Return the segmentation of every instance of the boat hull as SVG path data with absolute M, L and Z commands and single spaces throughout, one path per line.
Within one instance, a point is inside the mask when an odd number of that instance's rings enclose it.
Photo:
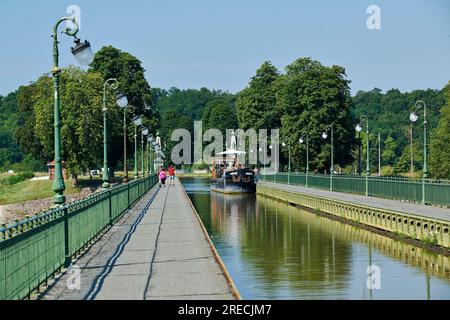
M 256 193 L 256 186 L 253 173 L 248 171 L 246 172 L 237 172 L 231 173 L 227 172 L 226 176 L 218 179 L 213 179 L 211 182 L 211 191 L 229 194 L 248 193 Z

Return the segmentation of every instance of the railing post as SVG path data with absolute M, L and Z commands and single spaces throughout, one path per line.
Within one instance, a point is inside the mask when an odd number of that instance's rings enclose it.
M 109 205 L 109 221 L 111 226 L 113 220 L 112 211 L 112 190 L 110 190 L 112 189 L 108 190 L 108 195 L 109 201 L 108 199 Z
M 68 206 L 66 205 L 63 210 L 64 210 L 64 248 L 65 256 L 64 267 L 67 268 L 70 266 L 71 262 L 71 258 L 69 244 L 69 231 L 68 210 Z
M 128 204 L 127 206 L 129 210 L 130 208 L 130 182 L 128 182 L 127 185 L 127 190 L 128 200 Z
M 366 174 L 365 183 L 365 195 L 368 196 L 369 196 L 369 178 L 368 174 Z
M 422 178 L 422 204 L 425 205 L 426 203 L 426 178 Z

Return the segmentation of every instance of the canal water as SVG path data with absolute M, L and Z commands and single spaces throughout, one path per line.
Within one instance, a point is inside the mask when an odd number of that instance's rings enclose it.
M 297 208 L 278 201 L 257 195 L 225 195 L 209 191 L 209 179 L 199 178 L 183 178 L 182 182 L 190 198 L 201 218 L 216 248 L 241 294 L 244 299 L 450 299 L 450 258 L 427 251 L 423 249 Z

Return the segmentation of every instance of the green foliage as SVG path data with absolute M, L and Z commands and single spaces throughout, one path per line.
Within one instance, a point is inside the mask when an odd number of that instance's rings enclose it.
M 359 91 L 352 99 L 354 107 L 353 112 L 357 119 L 363 114 L 369 117 L 371 135 L 381 134 L 382 148 L 382 165 L 390 165 L 395 167 L 395 173 L 410 172 L 410 136 L 411 124 L 409 118 L 410 113 L 414 108 L 415 101 L 421 100 L 425 102 L 427 106 L 427 114 L 428 128 L 431 130 L 437 126 L 439 115 L 439 109 L 444 103 L 444 96 L 442 90 L 415 90 L 411 92 L 402 93 L 397 89 L 392 89 L 383 94 L 380 89 L 376 88 L 370 91 Z M 413 132 L 414 157 L 413 161 L 416 169 L 421 168 L 423 161 L 422 157 L 423 141 L 423 126 L 420 119 L 417 123 L 412 126 Z M 371 167 L 374 168 L 377 163 L 377 155 L 376 151 L 377 143 L 375 139 L 371 138 Z M 419 115 L 423 119 L 423 113 Z M 363 143 L 365 147 L 364 139 Z
M 9 176 L 3 179 L 2 178 L 1 184 L 6 185 L 13 185 L 26 180 L 30 179 L 35 176 L 34 175 L 32 172 L 23 172 L 21 173 Z
M 23 155 L 20 149 L 14 138 L 14 134 L 18 127 L 17 122 L 18 115 L 17 98 L 17 92 L 13 92 L 4 97 L 0 97 L 0 168 L 22 161 Z
M 321 136 L 327 125 L 332 124 L 334 129 L 334 163 L 343 166 L 353 161 L 351 151 L 355 143 L 354 125 L 355 121 L 351 113 L 351 106 L 349 82 L 346 78 L 344 67 L 336 66 L 327 67 L 309 58 L 301 58 L 286 67 L 286 74 L 280 76 L 275 83 L 276 89 L 276 106 L 281 114 L 281 136 L 283 140 L 291 142 L 293 163 L 299 164 L 304 169 L 306 158 L 306 145 L 298 143 L 302 131 L 307 131 L 309 135 L 310 164 L 312 170 L 316 169 L 320 171 L 330 168 L 330 138 L 323 140 Z M 288 150 L 282 150 L 286 158 Z
M 442 107 L 440 111 L 440 119 L 437 128 L 432 133 L 430 147 L 429 166 L 431 175 L 436 178 L 446 179 L 450 179 L 450 81 L 443 90 L 445 96 L 446 102 Z
M 390 136 L 389 135 L 385 141 L 384 140 L 384 145 L 382 151 L 382 157 L 384 164 L 386 164 L 392 166 L 395 162 L 397 156 L 396 152 L 398 147 L 396 141 Z
M 238 129 L 238 123 L 236 113 L 236 109 L 235 104 L 231 101 L 227 101 L 223 99 L 219 98 L 208 103 L 203 111 L 203 115 L 202 119 L 203 123 L 203 130 L 214 128 L 220 130 L 224 134 L 226 133 L 226 129 Z
M 102 140 L 102 115 L 101 108 L 102 100 L 101 95 L 103 82 L 100 73 L 87 73 L 75 67 L 70 67 L 62 70 L 60 83 L 61 115 L 62 122 L 61 135 L 62 155 L 68 170 L 74 174 L 79 174 L 91 168 L 99 166 L 102 152 L 101 146 Z M 52 79 L 49 75 L 45 74 L 32 84 L 30 89 L 23 88 L 21 92 L 21 107 L 31 109 L 32 115 L 27 115 L 24 126 L 29 130 L 18 130 L 17 136 L 22 148 L 46 161 L 52 160 L 54 147 L 53 118 L 53 98 Z M 35 153 L 35 149 L 39 145 L 40 151 Z M 31 120 L 31 124 L 26 122 Z M 31 145 L 30 140 L 34 141 Z
M 394 176 L 394 168 L 391 166 L 385 166 L 381 167 L 381 176 Z
M 238 95 L 236 104 L 237 110 L 237 115 L 239 122 L 240 128 L 246 130 L 250 128 L 259 129 L 265 129 L 280 128 L 280 115 L 279 110 L 275 108 L 276 100 L 276 89 L 274 85 L 275 81 L 279 78 L 280 74 L 278 70 L 269 61 L 265 61 L 256 72 L 255 76 L 252 77 L 248 87 L 241 91 Z
M 165 155 L 170 157 L 170 153 L 174 145 L 178 144 L 178 141 L 171 142 L 172 132 L 177 129 L 185 129 L 192 133 L 193 131 L 193 119 L 183 114 L 179 114 L 177 110 L 173 109 L 168 109 L 162 114 L 161 119 L 161 126 L 159 131 L 164 147 L 163 152 L 167 153 Z M 191 137 L 193 136 L 191 133 Z
M 135 111 L 142 115 L 147 112 L 144 107 L 144 102 L 149 105 L 151 102 L 151 95 L 150 86 L 145 77 L 145 70 L 142 66 L 142 62 L 131 54 L 120 50 L 111 46 L 104 46 L 95 55 L 94 59 L 90 66 L 89 72 L 97 72 L 101 74 L 104 81 L 110 78 L 116 78 L 119 82 L 119 86 L 118 91 L 126 95 L 130 104 L 138 109 Z
M 105 46 L 98 51 L 95 55 L 94 60 L 90 66 L 89 73 L 100 73 L 102 78 L 101 85 L 108 79 L 115 78 L 119 81 L 119 86 L 116 92 L 110 89 L 108 91 L 108 119 L 109 123 L 122 124 L 110 126 L 109 135 L 110 146 L 114 146 L 114 148 L 109 147 L 108 156 L 110 166 L 114 168 L 117 167 L 118 163 L 123 161 L 123 111 L 115 104 L 115 96 L 118 92 L 123 93 L 127 96 L 128 104 L 135 108 L 134 113 L 139 115 L 143 115 L 143 126 L 148 126 L 152 134 L 156 134 L 160 119 L 152 95 L 152 91 L 149 84 L 145 78 L 145 70 L 142 66 L 142 62 L 137 58 L 129 53 L 120 50 L 111 46 Z M 131 121 L 133 114 L 127 111 L 127 119 L 128 129 L 127 136 L 129 145 L 133 145 L 134 141 L 134 127 Z M 133 148 L 127 148 L 128 155 L 133 156 Z M 101 95 L 103 87 L 97 93 Z
M 208 170 L 209 172 L 209 165 L 205 163 L 200 163 L 202 164 L 193 164 L 192 167 L 193 170 Z
M 201 120 L 203 112 L 203 110 L 210 101 L 220 98 L 227 100 L 229 99 L 233 99 L 233 95 L 219 90 L 215 90 L 211 91 L 206 88 L 201 88 L 200 90 L 192 89 L 183 90 L 173 87 L 168 90 L 158 89 L 153 89 L 152 94 L 156 108 L 162 115 L 169 110 L 174 110 L 178 112 L 178 114 L 186 116 L 193 120 Z
M 202 120 L 203 111 L 209 102 L 216 100 L 222 101 L 228 105 L 233 105 L 234 99 L 234 95 L 218 90 L 211 91 L 205 88 L 199 90 L 191 89 L 183 90 L 176 88 L 172 88 L 168 90 L 153 88 L 152 93 L 153 105 L 157 107 L 154 108 L 159 111 L 161 115 L 161 124 L 159 132 L 164 145 L 164 152 L 169 156 L 172 148 L 178 141 L 172 142 L 171 138 L 173 130 L 178 129 L 187 129 L 191 134 L 193 138 L 193 131 L 194 121 Z

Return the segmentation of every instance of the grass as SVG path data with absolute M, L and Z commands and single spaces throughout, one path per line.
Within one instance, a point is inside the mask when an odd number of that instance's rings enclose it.
M 0 205 L 10 204 L 53 197 L 54 194 L 52 190 L 53 181 L 45 180 L 28 180 L 12 185 L 4 185 L 0 183 Z M 71 180 L 65 180 L 65 184 L 66 188 L 64 193 L 65 195 L 79 192 L 83 188 L 99 188 L 102 184 L 102 180 L 100 176 L 95 176 L 90 179 L 89 176 L 80 176 L 78 179 L 78 186 L 74 187 Z M 120 182 L 121 180 L 120 176 L 116 175 L 116 177 L 111 179 L 111 181 Z M 7 174 L 0 174 L 0 178 L 10 176 Z M 43 176 L 44 174 L 35 174 L 35 176 Z
M 28 180 L 12 185 L 0 185 L 0 205 L 10 204 L 39 199 L 52 197 L 53 195 L 52 187 L 53 181 L 46 180 L 36 181 L 32 181 Z M 66 183 L 66 189 L 65 194 L 69 194 L 79 192 L 81 189 L 73 187 L 70 183 Z

